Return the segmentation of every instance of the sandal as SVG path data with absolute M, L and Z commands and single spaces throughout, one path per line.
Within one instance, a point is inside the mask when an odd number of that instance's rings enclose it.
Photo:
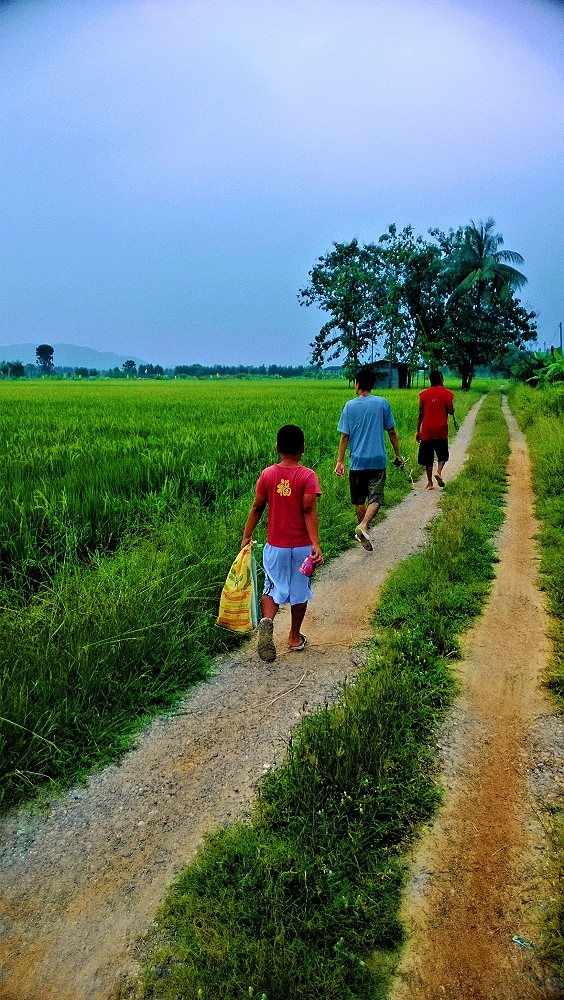
M 438 474 L 433 475 L 437 483 L 441 488 L 445 486 L 445 483 L 440 474 L 436 473 Z
M 290 651 L 294 652 L 303 651 L 307 643 L 307 637 L 300 632 L 300 643 L 297 645 L 288 647 Z

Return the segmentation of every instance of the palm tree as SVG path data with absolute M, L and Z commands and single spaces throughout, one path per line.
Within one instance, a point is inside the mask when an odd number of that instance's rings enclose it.
M 449 269 L 457 283 L 452 293 L 451 298 L 461 293 L 476 290 L 475 304 L 479 312 L 482 303 L 494 292 L 504 296 L 526 284 L 527 277 L 511 265 L 524 263 L 524 259 L 520 254 L 514 251 L 498 249 L 503 245 L 503 236 L 495 231 L 495 220 L 490 216 L 485 223 L 481 222 L 477 225 L 471 220 L 470 224 L 464 227 L 462 242 L 455 251 L 449 265 Z
M 467 359 L 462 372 L 462 387 L 468 389 L 474 373 L 478 342 L 485 333 L 485 325 L 496 300 L 500 304 L 511 300 L 515 290 L 526 284 L 528 278 L 513 265 L 523 263 L 523 257 L 515 251 L 500 249 L 503 244 L 503 236 L 495 230 L 495 220 L 491 217 L 477 225 L 473 220 L 462 230 L 462 239 L 453 249 L 446 263 L 446 272 L 455 286 L 447 301 L 447 314 L 451 311 L 451 317 L 462 308 L 466 316 Z

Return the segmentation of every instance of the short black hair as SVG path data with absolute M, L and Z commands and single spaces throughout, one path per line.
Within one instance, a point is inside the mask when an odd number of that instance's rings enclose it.
M 374 371 L 366 366 L 357 371 L 354 377 L 355 383 L 357 383 L 359 387 L 362 391 L 371 391 L 374 387 L 376 380 L 376 376 Z
M 289 424 L 282 427 L 278 430 L 277 437 L 277 449 L 280 454 L 285 455 L 295 455 L 304 450 L 305 443 L 303 430 L 299 427 L 295 425 Z
M 439 369 L 434 370 L 430 371 L 429 376 L 431 386 L 437 386 L 442 384 L 443 380 L 443 376 Z

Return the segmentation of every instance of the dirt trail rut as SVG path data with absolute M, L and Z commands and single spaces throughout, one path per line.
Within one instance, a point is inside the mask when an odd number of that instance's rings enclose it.
M 564 738 L 559 720 L 553 715 L 541 684 L 549 653 L 546 612 L 535 582 L 538 570 L 529 461 L 525 441 L 505 405 L 512 441 L 506 518 L 498 543 L 499 562 L 490 600 L 481 619 L 468 635 L 461 669 L 462 695 L 441 736 L 446 792 L 445 806 L 418 848 L 404 915 L 412 935 L 391 1000 L 436 1000 L 441 997 L 480 1000 L 532 1000 L 539 997 L 562 996 L 557 985 L 546 982 L 530 948 L 513 940 L 533 941 L 538 938 L 539 905 L 549 887 L 542 810 L 562 787 Z
M 263 773 L 282 760 L 289 732 L 302 715 L 336 696 L 345 679 L 354 675 L 360 655 L 353 647 L 370 636 L 370 619 L 380 586 L 391 568 L 426 543 L 425 527 L 436 513 L 441 491 L 427 492 L 421 483 L 373 529 L 374 554 L 355 547 L 320 572 L 304 626 L 309 642 L 303 654 L 281 653 L 274 665 L 266 667 L 256 656 L 254 642 L 217 661 L 213 678 L 189 694 L 180 712 L 153 723 L 130 754 L 51 806 L 47 815 L 12 813 L 0 822 L 0 999 L 10 1000 L 107 1000 L 135 976 L 135 945 L 147 930 L 168 884 L 180 868 L 193 857 L 205 832 L 248 811 Z M 474 408 L 453 443 L 448 473 L 450 479 L 461 469 L 477 412 Z M 289 620 L 283 613 L 277 618 L 275 636 L 282 652 Z

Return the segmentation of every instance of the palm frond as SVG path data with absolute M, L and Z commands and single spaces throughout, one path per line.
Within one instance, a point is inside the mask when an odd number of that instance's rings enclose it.
M 503 282 L 513 288 L 519 288 L 525 285 L 528 280 L 526 276 L 516 269 L 506 264 L 498 263 L 496 267 L 499 276 Z
M 508 250 L 501 250 L 496 253 L 496 258 L 501 261 L 507 261 L 513 264 L 524 264 L 524 258 L 518 253 L 514 251 Z

